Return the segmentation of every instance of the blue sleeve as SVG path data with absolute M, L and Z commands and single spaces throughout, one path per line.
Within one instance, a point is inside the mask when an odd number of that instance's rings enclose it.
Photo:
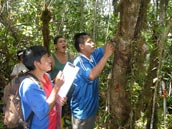
M 77 57 L 74 61 L 74 65 L 78 66 L 80 68 L 78 73 L 77 76 L 79 78 L 81 78 L 85 80 L 86 81 L 88 81 L 90 72 L 92 68 L 90 66 L 87 60 L 81 58 L 84 58 L 80 56 L 81 57 Z
M 94 52 L 93 51 L 92 55 L 98 64 L 99 60 L 100 61 L 104 54 L 104 48 L 102 47 L 98 48 L 96 48 Z
M 49 111 L 49 106 L 47 102 L 46 101 L 46 96 L 43 90 L 44 89 L 42 89 L 34 82 L 28 78 L 26 79 L 22 82 L 22 83 L 20 87 L 20 95 L 23 102 L 21 103 L 23 103 L 24 113 L 26 113 L 25 116 L 26 119 L 29 114 L 29 109 L 31 113 L 31 109 L 37 117 L 41 120 L 42 119 L 46 116 L 47 116 L 47 115 Z

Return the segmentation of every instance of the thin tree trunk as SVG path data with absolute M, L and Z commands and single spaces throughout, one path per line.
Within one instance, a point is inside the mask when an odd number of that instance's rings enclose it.
M 45 3 L 44 8 L 42 12 L 41 19 L 43 24 L 42 28 L 43 40 L 43 47 L 44 45 L 47 49 L 49 53 L 49 45 L 50 39 L 49 32 L 50 34 L 49 27 L 49 23 L 51 19 L 51 14 L 50 10 L 48 10 L 47 6 Z

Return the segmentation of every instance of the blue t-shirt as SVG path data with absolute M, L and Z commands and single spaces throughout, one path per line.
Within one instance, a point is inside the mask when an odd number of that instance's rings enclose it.
M 88 60 L 88 59 L 81 55 L 79 55 L 75 58 L 74 63 L 74 65 L 78 66 L 80 68 L 78 73 L 73 83 L 74 87 L 74 91 L 72 95 L 71 102 L 71 107 L 72 115 L 77 118 L 80 119 L 86 119 L 95 115 L 98 109 L 99 104 L 98 91 L 98 78 L 97 78 L 94 80 L 90 80 L 89 77 L 90 72 L 98 63 L 104 54 L 104 49 L 102 48 L 98 48 L 92 53 L 91 58 L 93 60 Z
M 46 100 L 46 96 L 44 90 L 40 88 L 38 84 L 29 78 L 27 78 L 22 81 L 22 82 L 19 89 L 19 94 L 21 98 L 21 105 L 24 119 L 25 121 L 33 110 L 34 114 L 32 122 L 32 129 L 48 129 L 49 123 L 49 116 L 47 115 L 49 111 L 49 106 L 47 102 L 44 100 Z M 29 123 L 28 124 L 29 126 Z

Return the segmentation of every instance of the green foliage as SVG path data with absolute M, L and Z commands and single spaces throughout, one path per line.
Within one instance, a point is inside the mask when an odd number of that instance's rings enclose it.
M 0 85 L 8 82 L 11 71 L 13 67 L 17 62 L 16 54 L 17 50 L 25 48 L 32 45 L 41 44 L 43 40 L 42 35 L 42 23 L 40 17 L 42 10 L 43 5 L 47 4 L 52 14 L 52 18 L 49 25 L 51 42 L 50 40 L 50 51 L 53 52 L 54 51 L 53 40 L 54 35 L 64 35 L 67 40 L 68 46 L 68 50 L 76 55 L 76 51 L 73 46 L 73 37 L 75 33 L 84 31 L 92 34 L 97 46 L 102 46 L 104 42 L 108 41 L 113 37 L 117 30 L 117 26 L 119 22 L 119 17 L 106 10 L 110 7 L 106 0 L 100 0 L 97 6 L 95 0 L 84 0 L 80 1 L 76 0 L 43 0 L 21 0 L 9 1 L 5 0 L 0 3 L 4 7 L 3 10 L 0 7 L 0 15 L 5 16 L 2 20 L 0 16 L 0 29 L 1 27 L 0 36 L 0 65 L 1 63 L 0 72 L 1 72 L 0 79 Z M 147 69 L 149 65 L 149 57 L 151 52 L 156 49 L 154 44 L 152 40 L 152 35 L 156 32 L 159 36 L 164 30 L 167 25 L 160 25 L 158 19 L 159 21 L 157 6 L 150 4 L 147 18 L 148 24 L 142 32 L 142 38 L 144 39 L 146 48 L 145 47 L 145 51 L 146 57 L 144 63 L 145 71 L 141 73 L 137 73 L 137 79 L 136 79 L 134 74 L 129 77 L 129 83 L 130 85 L 128 90 L 131 95 L 130 97 L 133 108 L 137 108 L 137 103 L 141 94 L 142 87 L 144 84 L 144 79 L 147 74 Z M 97 127 L 105 127 L 107 122 L 109 118 L 109 114 L 106 109 L 108 94 L 108 84 L 107 75 L 111 72 L 112 66 L 113 56 L 108 62 L 103 72 L 100 77 L 100 110 L 98 114 Z M 172 53 L 171 51 L 172 47 L 171 43 L 172 39 L 172 36 L 169 35 L 168 39 L 165 42 L 164 47 L 162 64 L 161 73 L 161 79 L 164 80 L 167 85 L 167 89 L 169 90 L 169 85 L 172 80 L 172 74 L 171 70 L 172 68 Z M 167 9 L 166 22 L 171 18 L 172 14 L 171 12 L 172 8 L 172 1 L 169 1 L 169 5 Z M 138 125 L 139 129 L 142 129 L 145 124 L 144 117 L 143 119 L 144 113 L 143 116 L 138 121 Z M 171 97 L 168 97 L 167 100 L 168 107 L 171 108 L 172 107 L 172 103 Z M 133 71 L 138 72 L 139 68 L 140 67 L 133 66 Z M 167 116 L 167 122 L 171 120 L 171 116 L 169 113 Z M 160 119 L 163 111 L 159 111 Z M 160 106 L 162 109 L 162 103 L 160 103 Z
M 16 52 L 18 49 L 22 49 L 32 45 L 42 44 L 42 34 L 41 30 L 42 24 L 40 20 L 41 11 L 44 4 L 47 4 L 52 13 L 52 17 L 51 21 L 49 25 L 51 42 L 50 47 L 51 51 L 53 51 L 53 45 L 52 41 L 54 36 L 59 34 L 65 36 L 68 42 L 69 51 L 76 52 L 73 46 L 72 41 L 73 37 L 76 32 L 80 32 L 85 31 L 93 35 L 93 27 L 96 22 L 96 29 L 94 33 L 96 34 L 96 38 L 95 42 L 105 42 L 107 37 L 112 37 L 114 30 L 112 26 L 114 22 L 112 15 L 112 13 L 108 15 L 102 15 L 103 11 L 99 11 L 103 9 L 103 3 L 99 3 L 99 6 L 96 11 L 96 19 L 94 13 L 95 1 L 72 1 L 68 0 L 64 1 L 63 0 L 53 1 L 48 1 L 44 2 L 40 0 L 18 0 L 16 1 L 10 1 L 7 6 L 5 6 L 7 1 L 4 1 L 3 5 L 5 8 L 1 13 L 8 16 L 3 22 L 8 22 L 9 26 L 5 24 L 0 24 L 2 29 L 0 33 L 0 41 L 2 42 L 1 47 L 1 56 L 3 57 L 0 63 L 2 64 L 7 63 L 7 65 L 3 65 L 1 69 L 1 73 L 4 73 L 5 77 L 9 78 L 9 75 L 12 69 L 13 65 L 17 63 L 16 56 Z M 108 31 L 106 33 L 107 29 L 103 29 L 108 27 Z M 108 23 L 110 23 L 109 28 Z M 11 33 L 15 33 L 15 36 L 13 34 Z M 9 69 L 6 71 L 7 67 Z M 10 21 L 7 20 L 10 19 Z M 15 32 L 14 31 L 15 28 Z
M 18 62 L 16 55 L 17 50 L 23 49 L 32 45 L 42 44 L 42 29 L 41 31 L 42 23 L 40 20 L 43 5 L 47 4 L 52 14 L 52 18 L 49 25 L 51 42 L 50 40 L 50 51 L 52 52 L 54 51 L 53 40 L 54 35 L 64 35 L 67 40 L 68 46 L 68 51 L 72 52 L 72 53 L 76 54 L 76 50 L 74 49 L 73 42 L 73 37 L 75 33 L 84 31 L 89 33 L 94 36 L 94 41 L 97 46 L 103 46 L 104 42 L 110 40 L 116 30 L 117 23 L 119 23 L 115 21 L 119 18 L 112 16 L 112 13 L 108 13 L 104 8 L 104 2 L 100 1 L 95 9 L 96 3 L 92 0 L 88 1 L 66 0 L 49 1 L 49 0 L 44 1 L 38 0 L 17 0 L 15 1 L 10 1 L 7 6 L 7 1 L 4 1 L 3 6 L 4 4 L 4 10 L 0 13 L 6 16 L 8 16 L 3 19 L 6 24 L 0 22 L 0 27 L 2 28 L 0 34 L 0 53 L 1 61 L 0 59 L 1 66 L 0 70 L 1 74 L 5 77 L 6 81 L 3 80 L 0 75 L 0 80 L 2 80 L 6 83 L 8 82 L 10 74 L 14 65 Z M 100 92 L 106 95 L 107 81 L 105 78 L 108 74 L 111 68 L 111 64 L 108 63 L 106 68 L 102 74 L 100 78 L 101 87 L 100 88 Z M 99 121 L 98 119 L 98 125 L 102 125 L 105 124 L 108 118 L 108 114 L 106 115 L 104 106 L 106 102 L 104 97 L 100 96 L 101 100 L 100 115 L 105 114 Z

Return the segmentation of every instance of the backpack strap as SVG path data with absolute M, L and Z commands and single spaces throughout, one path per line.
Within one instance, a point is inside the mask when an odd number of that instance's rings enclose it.
M 31 112 L 27 119 L 26 120 L 27 124 L 30 120 L 30 123 L 29 128 L 31 129 L 32 125 L 33 115 L 34 117 L 34 112 L 32 110 Z
M 29 128 L 27 129 L 31 129 L 32 125 L 33 115 L 34 117 L 34 112 L 32 110 L 28 117 L 24 123 L 23 125 L 23 122 L 21 121 L 19 121 L 18 127 L 14 129 L 26 129 L 26 124 L 25 123 L 28 123 L 30 120 Z
M 39 88 L 42 89 L 43 89 L 43 85 L 42 87 L 41 83 L 37 77 L 33 74 L 29 72 L 27 74 L 28 78 L 29 78 L 37 84 L 38 84 Z
M 33 74 L 29 72 L 26 73 L 26 74 L 28 78 L 29 78 L 35 82 L 35 83 L 39 85 L 40 88 L 42 88 L 41 84 L 38 78 Z M 32 125 L 33 117 L 34 117 L 34 113 L 32 110 L 31 112 L 26 120 L 27 123 L 30 121 L 29 129 L 31 129 Z

